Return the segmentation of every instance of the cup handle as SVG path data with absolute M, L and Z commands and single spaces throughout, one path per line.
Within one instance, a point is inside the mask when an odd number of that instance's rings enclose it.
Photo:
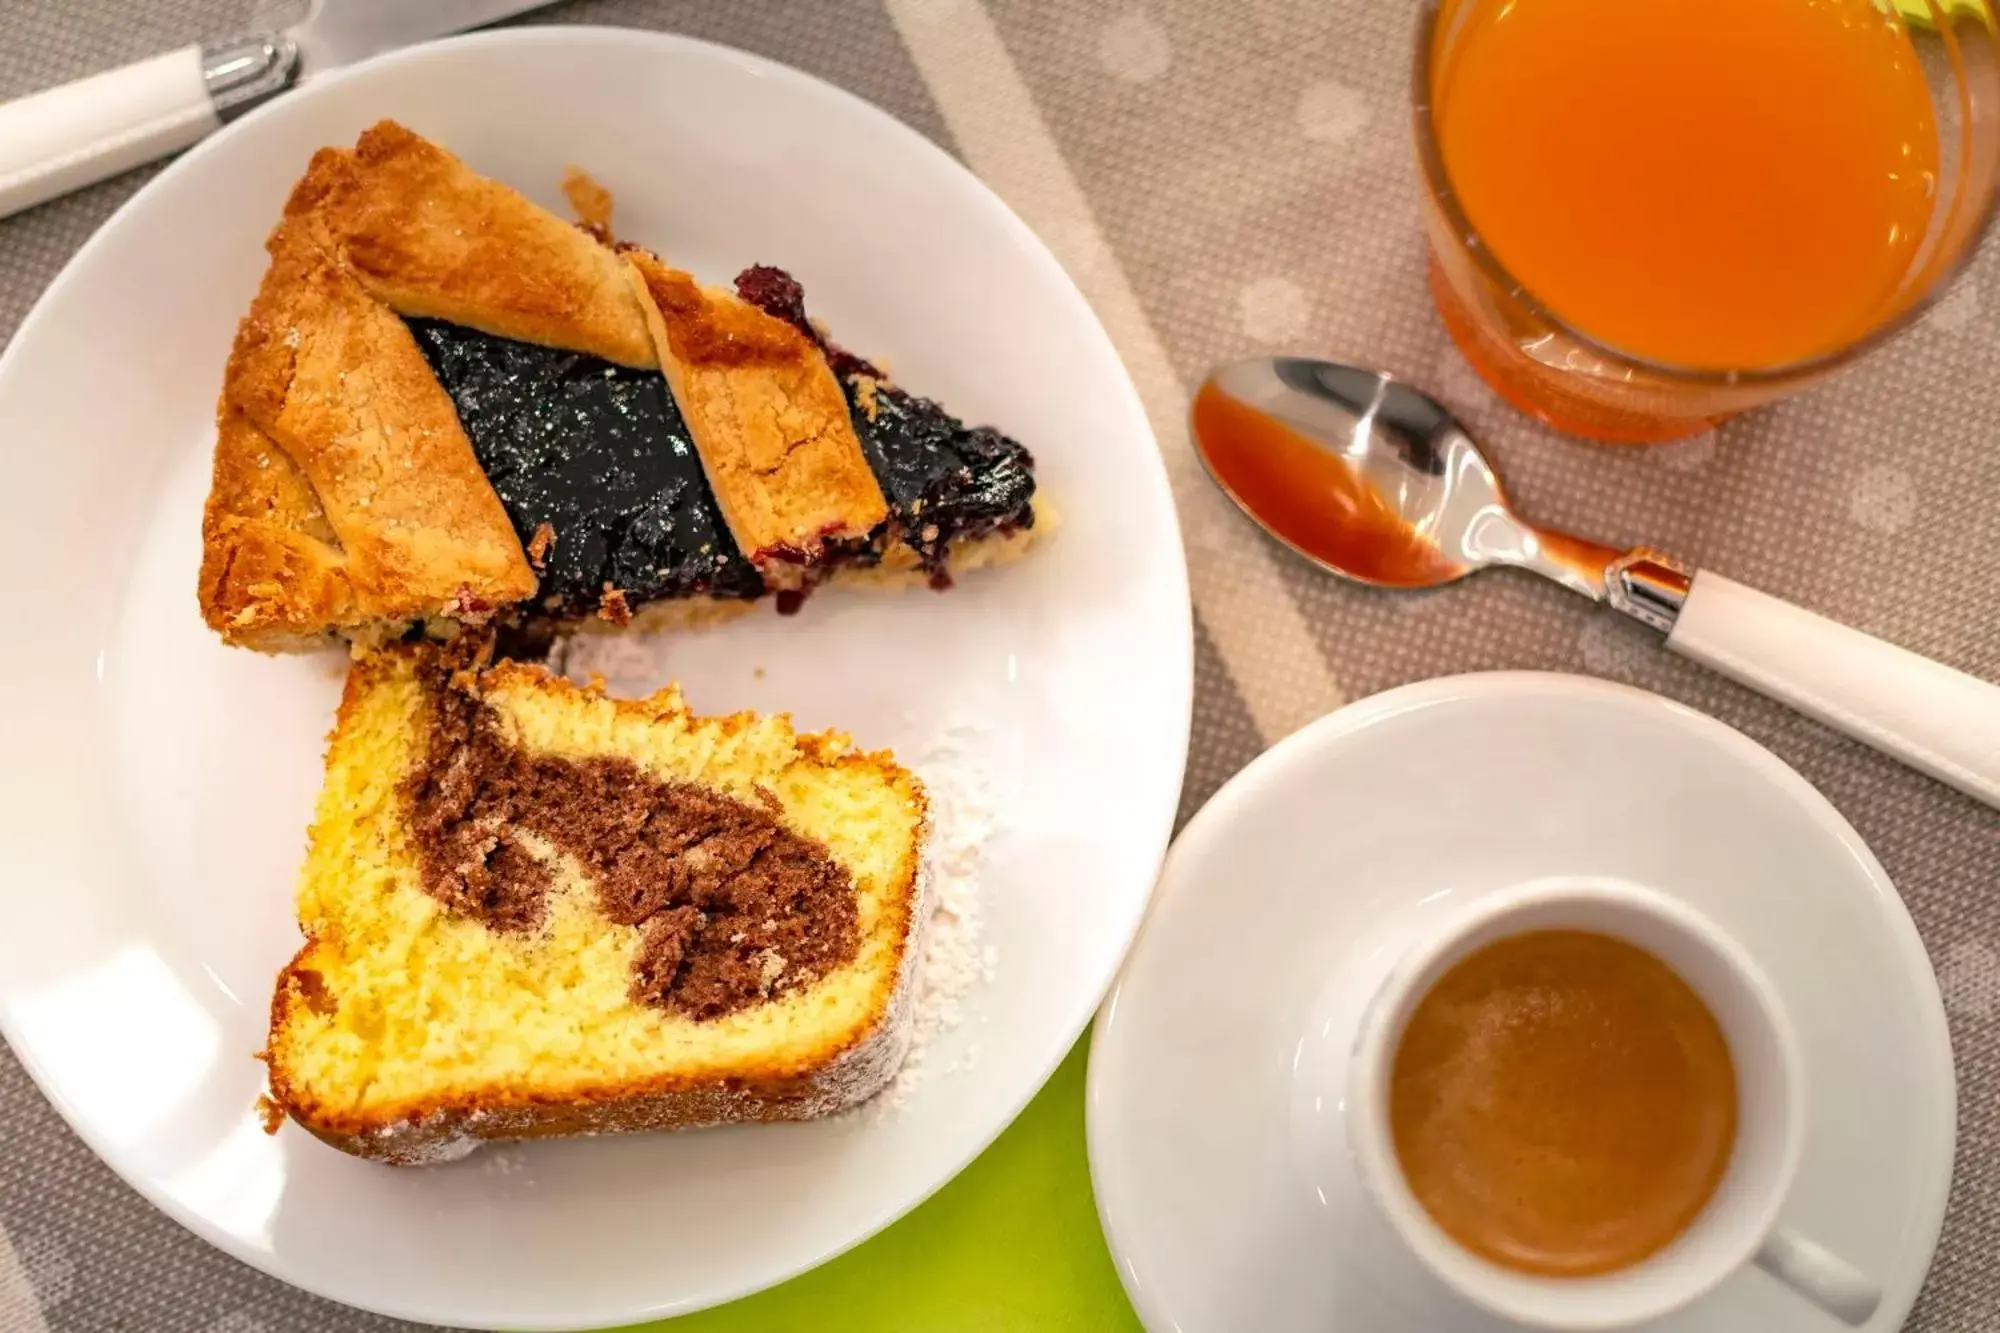
M 1756 1265 L 1849 1326 L 1860 1327 L 1876 1312 L 1881 1300 L 1881 1289 L 1867 1276 L 1820 1245 L 1788 1229 L 1779 1228 L 1765 1242 L 1755 1257 Z

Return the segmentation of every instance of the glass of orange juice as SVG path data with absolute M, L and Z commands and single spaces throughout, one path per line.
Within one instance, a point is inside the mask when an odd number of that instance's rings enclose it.
M 2000 178 L 2000 41 L 1993 0 L 1425 0 L 1415 61 L 1414 110 L 1436 300 L 1449 332 L 1475 369 L 1511 403 L 1563 430 L 1610 441 L 1643 442 L 1677 438 L 1812 384 L 1905 326 L 1949 283 L 1990 219 Z

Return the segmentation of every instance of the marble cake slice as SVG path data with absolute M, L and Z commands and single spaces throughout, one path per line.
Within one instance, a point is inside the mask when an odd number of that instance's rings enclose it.
M 906 1054 L 923 906 L 919 867 L 928 824 L 923 787 L 887 753 L 864 753 L 839 733 L 797 734 L 782 716 L 694 717 L 673 689 L 643 700 L 616 700 L 520 662 L 484 666 L 470 635 L 454 645 L 394 644 L 350 667 L 296 901 L 306 944 L 276 980 L 266 1052 L 272 1110 L 345 1152 L 404 1166 L 447 1160 L 490 1140 L 812 1118 L 842 1110 L 882 1088 Z

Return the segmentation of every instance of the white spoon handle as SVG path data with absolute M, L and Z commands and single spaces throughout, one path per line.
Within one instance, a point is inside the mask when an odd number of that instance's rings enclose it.
M 1781 701 L 1988 804 L 2000 808 L 2000 687 L 1711 573 L 1697 573 L 1667 640 L 1668 647 L 1768 696 Z

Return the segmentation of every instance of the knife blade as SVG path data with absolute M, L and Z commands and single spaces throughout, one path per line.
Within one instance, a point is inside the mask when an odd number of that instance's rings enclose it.
M 286 31 L 299 48 L 299 80 L 382 53 L 443 35 L 485 26 L 553 2 L 548 0 L 395 0 L 312 0 L 305 19 Z
M 189 147 L 230 120 L 312 77 L 389 50 L 498 21 L 552 2 L 548 0 L 311 0 L 304 17 L 290 28 L 249 33 L 220 43 L 190 46 L 0 105 L 0 218 Z

